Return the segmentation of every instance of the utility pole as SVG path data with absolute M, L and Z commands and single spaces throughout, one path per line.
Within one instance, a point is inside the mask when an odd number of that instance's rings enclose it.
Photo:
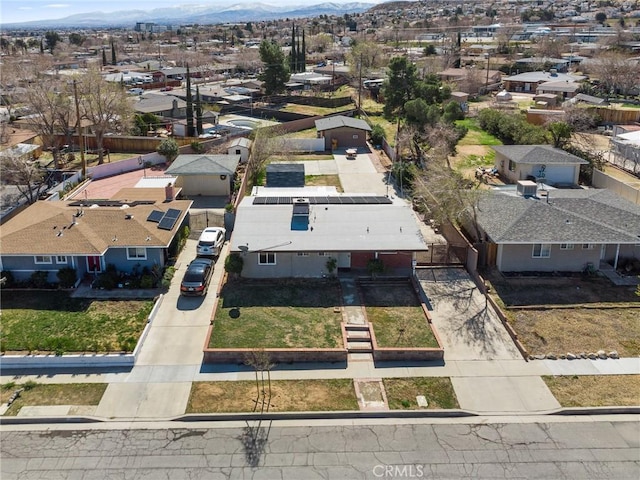
M 77 89 L 77 82 L 74 78 L 73 83 L 74 96 L 76 113 L 77 118 L 76 123 L 76 128 L 78 132 L 78 138 L 81 157 L 82 173 L 82 180 L 86 180 L 86 166 L 84 146 L 84 139 L 83 139 L 81 122 Z

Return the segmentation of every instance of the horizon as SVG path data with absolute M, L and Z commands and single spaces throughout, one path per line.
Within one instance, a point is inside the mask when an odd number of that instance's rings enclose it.
M 12 24 L 37 21 L 45 21 L 62 19 L 74 15 L 93 12 L 114 13 L 112 12 L 138 10 L 149 11 L 159 8 L 183 6 L 188 5 L 201 5 L 208 6 L 223 5 L 227 7 L 236 4 L 259 3 L 279 7 L 300 4 L 299 0 L 203 0 L 199 1 L 151 0 L 143 0 L 133 3 L 128 0 L 112 0 L 108 3 L 104 2 L 81 0 L 30 0 L 26 2 L 22 0 L 1 0 L 0 5 L 0 24 Z M 323 3 L 332 3 L 341 4 L 358 2 L 376 4 L 381 3 L 386 0 L 309 0 L 307 4 L 312 5 Z

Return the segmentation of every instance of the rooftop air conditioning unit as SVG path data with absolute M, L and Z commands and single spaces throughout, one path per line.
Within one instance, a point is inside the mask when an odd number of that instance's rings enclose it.
M 536 196 L 537 188 L 537 184 L 530 180 L 521 180 L 517 182 L 517 186 L 516 190 L 518 195 L 525 197 L 532 197 Z

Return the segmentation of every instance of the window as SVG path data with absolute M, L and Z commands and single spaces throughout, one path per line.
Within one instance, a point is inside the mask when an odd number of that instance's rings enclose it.
M 67 257 L 65 256 L 56 256 L 56 263 L 59 264 L 67 264 Z
M 240 155 L 241 155 L 241 151 L 240 149 L 236 149 L 235 152 L 235 154 Z
M 594 249 L 595 245 L 590 243 L 586 243 L 588 244 L 582 244 L 582 249 L 586 249 L 590 250 Z
M 51 264 L 52 262 L 52 257 L 48 255 L 36 255 L 34 258 L 34 263 L 37 264 Z
M 508 167 L 509 171 L 510 171 L 514 172 L 516 168 L 516 163 L 514 161 L 510 160 L 509 161 Z
M 330 255 L 326 252 L 318 252 L 318 256 L 325 257 L 325 256 L 329 256 Z
M 130 260 L 146 260 L 147 257 L 145 248 L 137 247 L 131 247 L 127 248 L 127 259 Z
M 359 135 L 357 134 L 353 134 L 352 137 L 352 139 L 357 140 L 359 137 Z
M 299 252 L 298 251 L 297 256 L 302 257 L 308 257 L 309 255 L 309 253 L 307 252 Z
M 560 244 L 560 249 L 563 250 L 573 250 L 574 248 L 574 244 L 570 243 L 562 243 L 564 244 Z
M 276 263 L 276 257 L 275 253 L 271 252 L 260 252 L 259 255 L 258 264 L 261 265 L 275 265 Z
M 550 244 L 534 244 L 533 246 L 532 257 L 535 258 L 549 258 L 550 256 Z

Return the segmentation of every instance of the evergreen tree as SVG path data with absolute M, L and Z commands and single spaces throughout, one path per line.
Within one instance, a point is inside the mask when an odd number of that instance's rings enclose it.
M 305 35 L 305 31 L 303 28 L 302 33 L 302 42 L 301 47 L 299 53 L 299 63 L 301 73 L 306 71 L 306 48 Z
M 112 65 L 116 65 L 117 63 L 115 45 L 113 41 L 111 43 L 111 59 Z
M 189 65 L 187 63 L 186 70 L 186 118 L 186 137 L 194 137 L 193 106 L 193 102 L 191 89 L 191 85 Z
M 202 107 L 202 103 L 200 94 L 199 89 L 199 85 L 196 88 L 196 126 L 197 134 L 201 136 L 204 132 L 203 127 L 203 121 L 202 114 L 203 116 Z
M 290 52 L 289 61 L 289 68 L 292 73 L 297 73 L 297 57 L 295 45 L 295 24 L 292 24 L 291 48 Z
M 44 44 L 42 38 L 40 41 L 40 52 L 41 54 L 44 53 Z
M 107 64 L 106 52 L 104 48 L 102 50 L 102 65 L 104 66 L 108 65 Z
M 285 89 L 285 83 L 290 79 L 290 74 L 284 53 L 279 45 L 274 42 L 267 40 L 263 40 L 260 46 L 260 56 L 261 60 L 264 64 L 264 71 L 259 75 L 259 79 L 264 82 L 265 94 L 271 95 L 283 92 Z

